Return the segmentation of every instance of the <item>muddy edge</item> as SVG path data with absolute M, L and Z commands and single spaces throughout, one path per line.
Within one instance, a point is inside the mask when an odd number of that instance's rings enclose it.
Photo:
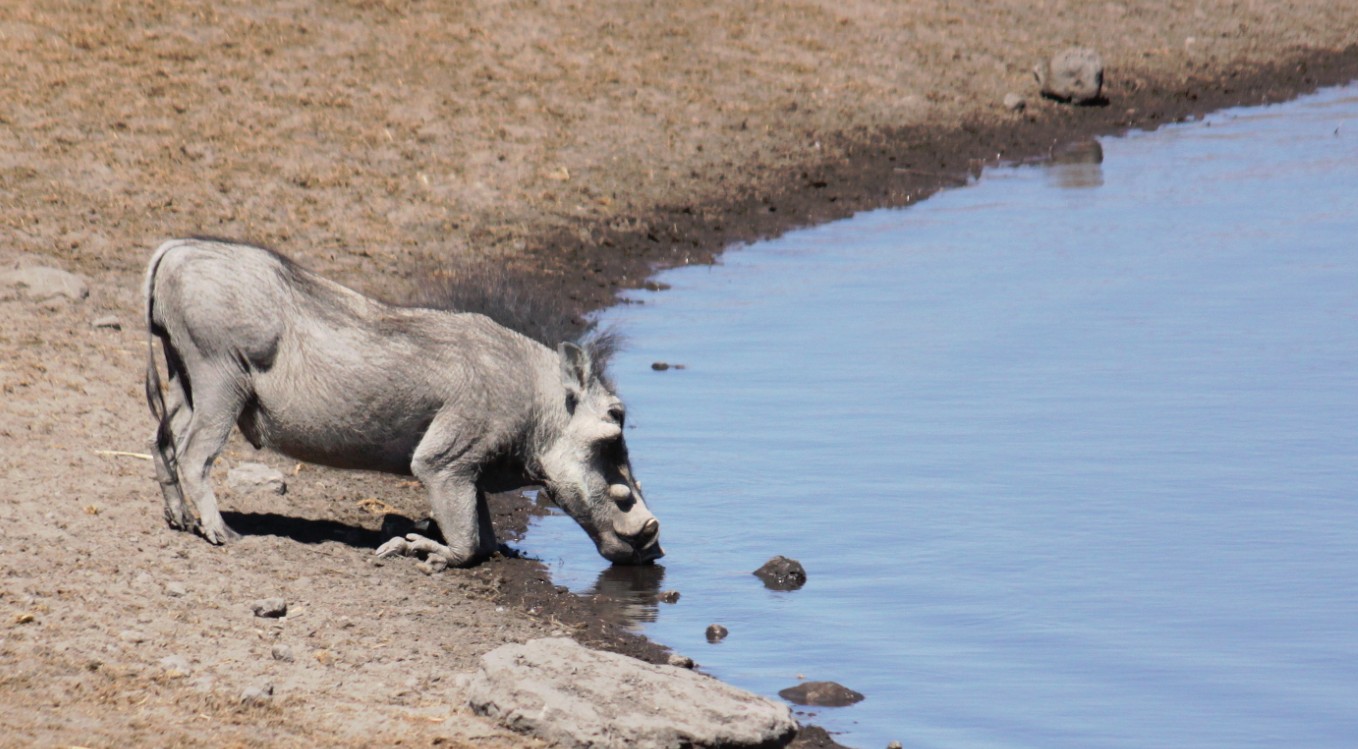
M 1085 139 L 1190 120 L 1223 108 L 1285 101 L 1320 88 L 1358 79 L 1358 48 L 1336 53 L 1317 53 L 1303 60 L 1261 67 L 1251 72 L 1192 78 L 1174 86 L 1143 82 L 1131 88 L 1113 75 L 1106 89 L 1108 104 L 1088 107 L 1045 107 L 1040 114 L 1016 115 L 1011 122 L 944 129 L 919 127 L 887 131 L 836 134 L 844 158 L 790 167 L 770 183 L 781 185 L 780 190 L 708 204 L 660 206 L 636 222 L 643 230 L 619 230 L 608 225 L 590 227 L 591 242 L 582 242 L 577 231 L 541 236 L 525 250 L 531 267 L 541 268 L 541 278 L 571 303 L 577 316 L 612 305 L 620 288 L 635 288 L 654 271 L 683 264 L 711 262 L 723 249 L 735 244 L 776 236 L 791 229 L 843 218 L 864 210 L 911 205 L 940 190 L 961 185 L 985 166 L 1044 158 L 1060 146 Z M 552 584 L 544 564 L 512 558 L 487 564 L 484 574 L 494 576 L 501 600 L 534 612 L 547 611 L 578 629 L 578 638 L 591 645 L 656 662 L 664 661 L 668 650 L 622 629 L 610 601 L 562 594 Z M 528 501 L 505 495 L 496 500 L 499 531 L 511 537 L 522 536 L 532 511 Z

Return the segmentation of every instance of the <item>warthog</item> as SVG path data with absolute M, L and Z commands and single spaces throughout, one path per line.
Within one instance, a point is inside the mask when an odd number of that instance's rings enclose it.
M 432 566 L 463 565 L 488 555 L 497 548 L 484 493 L 537 484 L 590 535 L 601 555 L 616 563 L 641 563 L 660 558 L 659 523 L 647 507 L 631 469 L 623 436 L 624 408 L 586 349 L 568 342 L 554 350 L 479 315 L 387 305 L 319 276 L 268 250 L 208 238 L 167 241 L 151 257 L 145 283 L 148 340 L 147 399 L 157 420 L 153 456 L 170 527 L 198 532 L 217 545 L 237 536 L 223 521 L 208 477 L 235 423 L 249 442 L 310 463 L 411 475 L 422 481 L 446 545 L 413 534 L 384 543 L 378 555 L 427 553 Z M 151 335 L 161 339 L 168 379 L 162 386 Z

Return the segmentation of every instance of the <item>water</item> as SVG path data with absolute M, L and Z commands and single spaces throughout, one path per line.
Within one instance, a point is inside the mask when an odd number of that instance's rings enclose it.
M 879 211 L 727 253 L 719 266 L 676 269 L 659 277 L 674 288 L 606 313 L 631 341 L 613 369 L 629 408 L 629 444 L 649 501 L 663 522 L 667 558 L 645 581 L 608 569 L 579 530 L 565 519 L 541 522 L 527 543 L 565 585 L 634 599 L 644 634 L 694 657 L 709 673 L 768 696 L 804 677 L 839 681 L 869 696 L 854 707 L 815 709 L 813 720 L 858 747 L 1066 747 L 1358 747 L 1358 89 L 1350 86 L 1277 107 L 1228 111 L 1199 122 L 1109 140 L 1068 164 L 988 169 L 977 183 L 903 210 Z M 811 579 L 800 592 L 768 592 L 750 572 L 776 553 L 801 559 Z M 709 645 L 702 632 L 713 621 L 730 627 L 729 639 Z M 677 605 L 654 604 L 658 588 L 682 591 Z M 656 360 L 684 364 L 684 370 L 650 371 Z

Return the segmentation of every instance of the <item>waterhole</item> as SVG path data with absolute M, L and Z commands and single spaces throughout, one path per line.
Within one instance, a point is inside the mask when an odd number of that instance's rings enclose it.
M 906 209 L 879 211 L 727 252 L 716 266 L 669 270 L 656 279 L 670 286 L 603 315 L 629 338 L 612 371 L 629 406 L 629 446 L 649 503 L 663 523 L 664 561 L 640 577 L 608 568 L 573 522 L 551 517 L 532 529 L 525 547 L 552 567 L 557 583 L 630 602 L 639 631 L 694 658 L 706 672 L 770 697 L 802 680 L 834 680 L 867 696 L 852 707 L 807 709 L 844 744 L 861 747 L 1108 747 L 1353 747 L 1358 741 L 1358 90 L 1350 86 L 1267 108 L 1230 110 L 1190 123 L 1084 145 L 1044 165 L 989 168 L 973 183 Z M 795 591 L 768 591 L 751 572 L 777 553 L 802 561 L 808 582 Z M 713 622 L 730 629 L 716 644 L 703 635 Z M 674 605 L 656 602 L 661 589 L 683 594 Z

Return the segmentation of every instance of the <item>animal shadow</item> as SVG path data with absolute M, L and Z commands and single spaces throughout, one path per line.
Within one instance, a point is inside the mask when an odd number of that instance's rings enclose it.
M 359 526 L 332 520 L 304 518 L 273 513 L 251 513 L 226 511 L 221 514 L 229 526 L 243 536 L 272 536 L 288 538 L 303 544 L 318 544 L 330 542 L 338 542 L 357 548 L 374 549 L 394 534 L 387 533 L 387 522 L 381 530 L 372 530 Z M 401 517 L 412 528 L 416 523 Z

